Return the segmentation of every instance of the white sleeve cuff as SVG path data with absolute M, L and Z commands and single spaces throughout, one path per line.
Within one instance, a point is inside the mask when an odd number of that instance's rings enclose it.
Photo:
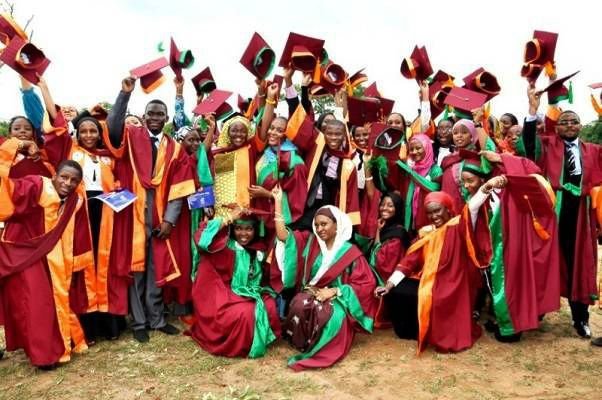
M 527 115 L 525 119 L 525 122 L 532 122 L 537 120 L 538 118 L 537 114 L 533 115 Z
M 287 99 L 297 98 L 298 94 L 294 86 L 292 85 L 285 89 L 285 94 Z
M 389 282 L 395 286 L 396 286 L 403 280 L 405 276 L 404 273 L 399 270 L 395 270 L 392 274 L 388 279 L 388 283 Z

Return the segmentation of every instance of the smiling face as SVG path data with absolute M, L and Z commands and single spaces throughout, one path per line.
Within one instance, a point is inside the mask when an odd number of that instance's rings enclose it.
M 401 114 L 397 113 L 393 113 L 389 115 L 387 119 L 386 124 L 391 127 L 396 127 L 394 128 L 405 130 L 405 122 Z
M 437 137 L 441 146 L 444 147 L 449 147 L 452 143 L 452 129 L 453 125 L 451 121 L 445 120 L 441 120 L 438 125 L 437 130 Z
M 415 139 L 411 139 L 409 143 L 409 145 L 408 149 L 410 158 L 416 163 L 417 163 L 423 160 L 425 156 L 425 151 L 424 147 L 420 141 Z
M 201 139 L 197 131 L 193 129 L 188 132 L 184 138 L 181 143 L 185 150 L 188 155 L 196 153 L 199 147 L 200 147 Z
M 512 147 L 512 148 L 516 148 L 516 145 L 520 137 L 521 132 L 522 130 L 521 126 L 517 125 L 513 125 L 513 126 L 509 128 L 505 137 L 507 141 Z
M 315 231 L 318 237 L 326 243 L 330 243 L 336 237 L 337 225 L 335 221 L 324 215 L 317 215 L 314 219 L 314 223 Z
M 64 118 L 67 122 L 69 122 L 75 118 L 78 114 L 78 113 L 77 109 L 73 106 L 63 106 L 62 108 L 61 106 L 61 111 Z
M 228 131 L 228 135 L 231 145 L 237 147 L 242 146 L 246 142 L 248 135 L 248 130 L 246 126 L 240 121 L 236 121 L 230 125 Z
M 78 134 L 78 142 L 84 149 L 89 150 L 95 149 L 100 139 L 100 133 L 96 124 L 89 120 L 83 120 L 79 125 L 77 130 Z
M 251 224 L 234 224 L 234 232 L 233 234 L 235 239 L 240 245 L 244 247 L 252 242 L 255 236 L 255 227 Z
M 462 171 L 461 176 L 462 183 L 464 187 L 472 197 L 476 193 L 484 182 L 484 179 L 468 171 Z
M 21 140 L 33 140 L 34 134 L 34 130 L 32 125 L 27 119 L 22 117 L 18 117 L 11 122 L 9 136 Z
M 146 108 L 143 118 L 144 123 L 149 131 L 155 135 L 161 133 L 168 118 L 167 109 L 163 104 L 155 103 L 149 103 Z
M 394 217 L 396 212 L 396 209 L 394 204 L 391 198 L 387 196 L 385 196 L 381 201 L 379 207 L 379 217 L 385 221 L 390 219 Z
M 326 125 L 324 131 L 324 135 L 326 143 L 329 149 L 334 150 L 340 150 L 344 142 L 345 132 L 345 127 L 341 124 L 336 124 L 330 123 Z
M 359 126 L 354 129 L 353 137 L 354 141 L 360 148 L 365 149 L 368 147 L 369 131 L 369 130 L 364 127 L 359 127 Z
M 460 149 L 468 147 L 472 142 L 472 138 L 471 134 L 469 130 L 466 126 L 462 125 L 458 125 L 453 128 L 453 142 L 456 148 Z
M 279 117 L 272 120 L 269 128 L 267 134 L 268 146 L 278 146 L 281 142 L 286 132 L 287 122 L 284 118 Z
M 574 141 L 578 137 L 582 127 L 580 120 L 577 114 L 571 111 L 565 111 L 559 116 L 556 126 L 556 133 L 563 139 L 569 141 Z
M 451 216 L 449 210 L 440 203 L 431 202 L 426 205 L 426 210 L 427 216 L 430 222 L 437 228 L 442 226 L 449 220 Z
M 64 198 L 70 195 L 77 187 L 80 183 L 82 179 L 81 173 L 76 169 L 69 166 L 65 166 L 56 173 L 52 179 L 52 183 L 54 187 L 60 198 Z

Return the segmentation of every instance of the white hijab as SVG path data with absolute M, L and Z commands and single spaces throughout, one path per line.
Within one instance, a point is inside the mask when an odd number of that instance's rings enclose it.
M 351 239 L 352 235 L 352 223 L 348 215 L 344 213 L 338 208 L 331 205 L 327 205 L 320 208 L 318 211 L 325 208 L 329 209 L 335 218 L 337 229 L 335 238 L 331 250 L 327 249 L 326 243 L 317 235 L 315 225 L 312 226 L 315 237 L 321 249 L 322 259 L 320 267 L 315 275 L 309 283 L 311 285 L 315 285 L 328 270 L 336 254 L 345 242 Z

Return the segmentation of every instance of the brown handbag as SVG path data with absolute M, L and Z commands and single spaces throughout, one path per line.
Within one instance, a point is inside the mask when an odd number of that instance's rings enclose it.
M 319 339 L 325 325 L 333 314 L 333 307 L 331 301 L 321 302 L 316 299 L 313 288 L 308 288 L 303 292 L 299 293 L 293 297 L 290 304 L 288 313 L 283 325 L 283 337 L 289 341 L 293 347 L 303 352 L 305 352 L 312 348 Z

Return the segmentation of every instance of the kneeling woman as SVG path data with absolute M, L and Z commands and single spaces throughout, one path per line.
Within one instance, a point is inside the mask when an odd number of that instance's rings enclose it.
M 486 211 L 478 201 L 471 201 L 463 210 L 461 215 L 454 216 L 453 198 L 444 192 L 431 192 L 425 198 L 424 205 L 428 217 L 432 224 L 423 228 L 420 232 L 420 238 L 411 246 L 393 274 L 389 277 L 385 286 L 377 288 L 375 295 L 380 296 L 386 295 L 391 291 L 386 300 L 391 309 L 396 310 L 392 314 L 393 323 L 396 333 L 403 338 L 418 338 L 418 353 L 430 344 L 440 351 L 460 351 L 472 346 L 481 334 L 480 328 L 472 318 L 472 313 L 478 287 L 480 283 L 480 274 L 477 267 L 488 266 L 491 256 L 490 238 L 486 218 Z M 409 278 L 420 272 L 421 276 L 419 280 Z
M 350 218 L 334 206 L 323 206 L 316 212 L 313 222 L 313 234 L 306 231 L 296 233 L 286 229 L 282 215 L 282 192 L 277 186 L 273 191 L 275 202 L 275 216 L 277 241 L 275 253 L 284 288 L 296 288 L 297 293 L 290 303 L 288 314 L 283 327 L 284 335 L 302 353 L 288 359 L 288 365 L 297 372 L 307 368 L 322 368 L 331 366 L 343 358 L 348 352 L 352 343 L 355 331 L 372 332 L 376 303 L 371 294 L 377 283 L 369 265 L 358 248 L 348 242 L 352 234 L 352 226 Z
M 228 219 L 216 218 L 201 226 L 195 235 L 195 240 L 200 249 L 201 254 L 198 272 L 192 291 L 195 321 L 187 333 L 205 350 L 213 354 L 232 357 L 262 357 L 266 352 L 267 346 L 280 335 L 280 324 L 274 299 L 274 292 L 267 287 L 261 286 L 262 270 L 265 258 L 265 245 L 256 239 L 256 228 L 257 220 L 251 217 L 242 218 L 242 210 L 238 208 L 230 212 Z M 232 221 L 234 226 L 229 231 L 228 226 Z

